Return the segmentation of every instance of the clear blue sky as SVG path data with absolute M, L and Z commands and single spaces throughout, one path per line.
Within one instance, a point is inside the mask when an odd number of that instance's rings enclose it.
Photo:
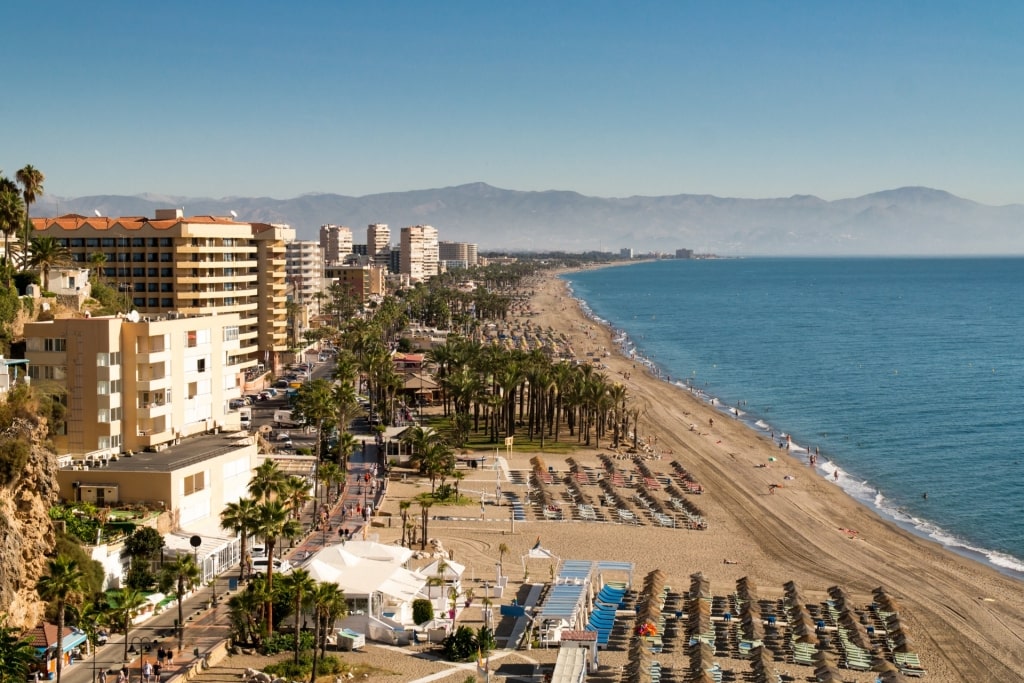
M 28 162 L 46 173 L 46 194 L 65 196 L 150 193 L 196 196 L 294 196 L 312 191 L 355 195 L 438 187 L 478 181 L 518 190 L 564 189 L 600 196 L 712 193 L 720 196 L 765 197 L 814 194 L 830 200 L 908 185 L 931 186 L 988 204 L 1024 203 L 1024 4 L 1009 2 L 764 2 L 522 1 L 343 2 L 115 1 L 79 2 L 9 2 L 1 13 L 0 62 L 4 65 L 0 167 L 8 176 Z

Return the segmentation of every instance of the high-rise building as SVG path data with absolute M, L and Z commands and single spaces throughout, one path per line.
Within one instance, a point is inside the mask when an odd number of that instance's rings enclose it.
M 239 314 L 239 347 L 231 349 L 228 364 L 253 367 L 285 344 L 284 334 L 272 324 L 260 326 L 261 318 L 275 318 L 277 311 L 265 303 L 274 303 L 274 287 L 285 278 L 284 238 L 295 232 L 287 226 L 270 226 L 260 233 L 249 223 L 238 222 L 230 217 L 200 216 L 184 217 L 181 209 L 157 210 L 154 218 L 132 217 L 113 218 L 67 215 L 56 218 L 33 218 L 34 234 L 53 237 L 69 250 L 73 263 L 85 268 L 96 262 L 94 254 L 102 254 L 103 264 L 100 268 L 106 281 L 118 289 L 128 305 L 145 317 Z
M 370 224 L 367 229 L 367 254 L 370 258 L 371 264 L 383 265 L 387 265 L 390 255 L 391 246 L 390 245 L 391 236 L 389 227 L 385 224 Z
M 326 224 L 321 226 L 320 231 L 319 245 L 323 251 L 323 263 L 339 263 L 343 261 L 346 255 L 352 253 L 353 238 L 351 229 L 345 226 Z
M 287 264 L 286 268 L 288 281 L 290 286 L 289 293 L 296 304 L 308 305 L 315 301 L 317 293 L 325 289 L 323 276 L 324 268 L 324 259 L 321 244 L 311 241 L 300 241 L 296 240 L 286 244 Z
M 240 313 L 228 314 L 146 319 L 138 315 L 83 318 L 66 318 L 25 324 L 24 332 L 30 377 L 35 385 L 55 388 L 65 395 L 66 407 L 64 426 L 57 426 L 54 442 L 59 452 L 108 455 L 163 447 L 181 438 L 227 428 L 240 429 L 239 412 L 230 410 L 230 400 L 240 398 L 243 373 L 238 351 L 245 343 Z
M 412 283 L 427 280 L 437 275 L 439 271 L 438 238 L 438 231 L 431 226 L 420 225 L 402 228 L 400 240 L 401 258 L 400 273 L 408 275 Z
M 451 262 L 459 267 L 471 267 L 477 265 L 477 245 L 473 243 L 443 241 L 439 241 L 439 259 L 442 263 L 447 262 Z
M 287 313 L 286 244 L 295 238 L 295 232 L 289 225 L 253 223 L 252 228 L 257 247 L 257 262 L 262 265 L 257 269 L 259 363 L 276 372 L 284 365 L 284 357 L 290 346 L 287 336 Z

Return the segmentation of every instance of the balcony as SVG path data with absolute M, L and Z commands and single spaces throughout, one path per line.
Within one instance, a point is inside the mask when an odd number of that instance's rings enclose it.
M 137 418 L 141 420 L 150 420 L 157 418 L 168 417 L 171 413 L 171 404 L 162 401 L 140 404 L 137 414 Z

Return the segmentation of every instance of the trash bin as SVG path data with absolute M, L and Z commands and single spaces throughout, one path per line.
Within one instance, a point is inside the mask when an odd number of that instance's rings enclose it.
M 236 591 L 238 587 L 238 578 L 229 578 L 228 587 L 230 592 Z

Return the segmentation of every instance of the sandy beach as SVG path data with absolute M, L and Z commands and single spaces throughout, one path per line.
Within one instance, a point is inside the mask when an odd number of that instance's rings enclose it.
M 716 596 L 732 595 L 741 576 L 754 580 L 762 597 L 781 598 L 785 582 L 795 582 L 807 603 L 825 603 L 830 587 L 842 586 L 852 603 L 866 611 L 875 588 L 881 586 L 899 602 L 899 615 L 928 674 L 922 679 L 939 683 L 1024 681 L 1024 584 L 896 527 L 858 503 L 807 465 L 806 454 L 791 456 L 771 441 L 686 392 L 648 374 L 641 365 L 616 353 L 610 331 L 586 319 L 560 279 L 548 274 L 527 286 L 534 290 L 529 312 L 519 321 L 567 335 L 578 358 L 594 351 L 606 377 L 625 384 L 633 405 L 641 408 L 639 434 L 660 457 L 650 454 L 641 461 L 657 477 L 673 473 L 673 461 L 682 465 L 703 488 L 703 494 L 685 497 L 701 508 L 707 530 L 665 529 L 649 522 L 637 526 L 618 523 L 611 509 L 598 508 L 608 521 L 549 521 L 533 513 L 511 531 L 509 508 L 488 503 L 482 520 L 479 507 L 433 507 L 430 525 L 428 533 L 453 551 L 454 560 L 467 566 L 466 581 L 482 597 L 484 579 L 493 581 L 500 543 L 509 547 L 502 564 L 512 583 L 501 602 L 507 604 L 526 578 L 520 558 L 538 540 L 559 558 L 635 562 L 634 587 L 638 589 L 645 573 L 660 568 L 675 593 L 687 593 L 692 573 L 703 572 Z M 502 481 L 502 490 L 527 495 L 531 457 L 538 456 L 559 475 L 546 489 L 553 500 L 564 500 L 569 456 L 580 468 L 601 471 L 615 455 L 604 440 L 598 448 L 577 450 L 569 455 L 515 452 L 507 456 L 508 470 L 518 476 Z M 394 671 L 389 680 L 413 680 L 442 671 L 446 665 L 399 657 L 412 667 L 398 666 L 395 654 L 370 646 L 365 656 Z M 429 489 L 429 482 L 393 476 L 382 512 L 398 518 L 398 502 Z M 626 681 L 627 651 L 620 647 L 603 653 L 598 677 L 587 680 Z M 471 495 L 495 492 L 495 471 L 466 470 L 461 489 Z M 660 653 L 658 659 L 676 673 L 674 680 L 689 680 L 686 645 Z M 736 681 L 749 680 L 750 663 L 724 652 L 717 659 Z M 553 663 L 555 649 L 505 654 L 509 661 Z M 546 582 L 554 562 L 529 560 L 530 582 Z M 799 680 L 814 680 L 814 668 L 780 662 L 779 667 Z M 869 683 L 876 679 L 873 672 L 842 669 L 842 680 Z M 382 542 L 396 542 L 400 529 L 378 524 L 375 528 Z M 614 467 L 642 478 L 635 462 L 625 457 L 611 461 Z M 480 610 L 470 608 L 458 620 L 479 627 Z M 580 486 L 592 502 L 603 496 L 598 485 Z M 473 670 L 459 669 L 444 680 L 463 680 Z M 628 483 L 620 492 L 624 499 L 634 494 Z M 651 491 L 664 502 L 667 494 Z

